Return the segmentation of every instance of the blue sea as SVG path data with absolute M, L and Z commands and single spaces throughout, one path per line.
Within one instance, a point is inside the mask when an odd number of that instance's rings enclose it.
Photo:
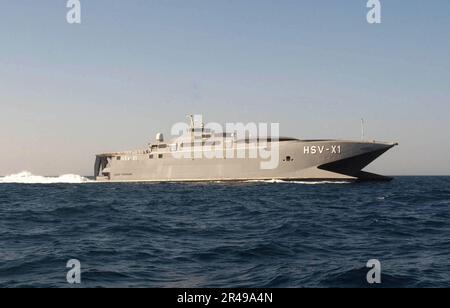
M 450 177 L 398 177 L 388 183 L 302 183 L 268 182 L 171 184 L 100 184 L 66 177 L 61 181 L 41 177 L 33 184 L 22 184 L 4 180 L 0 185 L 0 287 L 70 287 L 66 280 L 68 259 L 78 259 L 81 264 L 81 287 L 360 287 L 374 287 L 367 283 L 366 276 L 369 270 L 366 265 L 371 258 L 381 261 L 381 287 L 450 287 Z

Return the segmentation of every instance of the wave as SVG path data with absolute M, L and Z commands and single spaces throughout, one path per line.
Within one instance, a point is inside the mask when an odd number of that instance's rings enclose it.
M 96 182 L 84 177 L 79 175 L 71 174 L 67 174 L 55 177 L 51 177 L 45 176 L 33 175 L 31 172 L 25 171 L 22 172 L 2 177 L 0 177 L 0 184 L 54 184 L 63 183 L 70 184 L 91 183 Z M 279 184 L 298 184 L 309 185 L 332 184 L 348 184 L 352 182 L 348 181 L 294 181 L 278 180 L 275 179 L 271 180 L 252 180 L 244 181 L 244 183 L 256 183 Z M 222 183 L 218 181 L 214 183 Z
M 0 183 L 7 184 L 56 184 L 60 183 L 75 184 L 93 182 L 86 178 L 79 175 L 71 174 L 62 175 L 57 177 L 50 177 L 33 175 L 32 172 L 24 171 L 19 173 L 10 175 L 4 177 L 0 177 Z

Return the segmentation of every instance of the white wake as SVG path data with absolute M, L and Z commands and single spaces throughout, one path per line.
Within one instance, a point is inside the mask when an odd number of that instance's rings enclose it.
M 71 174 L 62 175 L 57 177 L 50 177 L 33 175 L 33 174 L 27 171 L 26 171 L 4 177 L 0 177 L 0 183 L 7 184 L 56 184 L 60 183 L 75 184 L 93 182 L 86 178 L 79 175 Z
M 352 182 L 348 181 L 292 181 L 278 180 L 272 179 L 274 180 L 250 180 L 245 182 L 250 183 L 266 183 L 273 184 L 278 183 L 293 184 L 312 185 L 331 184 L 349 184 Z

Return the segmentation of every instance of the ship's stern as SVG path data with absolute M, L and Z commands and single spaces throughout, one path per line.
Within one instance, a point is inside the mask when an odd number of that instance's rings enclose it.
M 96 154 L 96 158 L 94 168 L 94 177 L 96 181 L 109 181 L 110 179 L 110 174 L 108 166 L 109 166 L 109 157 L 105 155 L 101 154 L 97 155 Z

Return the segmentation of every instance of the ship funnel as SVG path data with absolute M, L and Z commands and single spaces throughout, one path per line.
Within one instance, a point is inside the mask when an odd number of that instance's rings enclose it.
M 156 136 L 156 141 L 159 142 L 164 142 L 164 137 L 162 133 L 158 133 Z

